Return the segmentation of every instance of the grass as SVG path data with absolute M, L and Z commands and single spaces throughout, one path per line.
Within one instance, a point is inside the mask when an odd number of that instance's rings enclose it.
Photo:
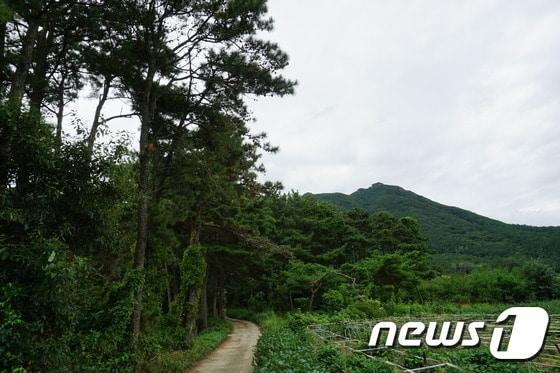
M 309 333 L 303 328 L 294 327 L 288 318 L 280 316 L 272 312 L 264 312 L 247 317 L 260 324 L 262 333 L 257 345 L 254 364 L 256 372 L 285 373 L 309 373 L 362 372 L 392 372 L 386 367 L 359 355 L 345 352 L 335 346 L 323 343 Z M 247 312 L 244 311 L 235 312 L 236 316 L 241 316 Z
M 183 372 L 218 346 L 227 336 L 231 329 L 231 325 L 225 321 L 220 319 L 212 320 L 209 328 L 193 338 L 188 349 L 175 351 L 166 351 L 158 353 L 155 358 L 147 366 L 147 371 L 156 373 L 163 372 Z
M 261 318 L 261 337 L 258 342 L 256 350 L 255 361 L 256 372 L 329 372 L 320 363 L 316 357 L 312 347 L 307 338 L 303 333 L 299 333 L 288 328 L 286 320 L 273 313 L 270 313 Z

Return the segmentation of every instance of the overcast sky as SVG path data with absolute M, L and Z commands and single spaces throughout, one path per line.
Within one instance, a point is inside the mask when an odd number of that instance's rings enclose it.
M 256 129 L 266 131 L 273 143 L 280 146 L 280 154 L 264 157 L 268 178 L 281 180 L 287 188 L 307 192 L 351 192 L 376 182 L 399 185 L 436 201 L 465 208 L 506 222 L 541 225 L 560 225 L 560 1 L 394 1 L 351 0 L 345 1 L 271 0 L 268 8 L 277 25 L 271 37 L 289 53 L 292 62 L 285 74 L 299 82 L 295 96 L 289 98 L 260 100 L 252 106 L 257 119 Z
M 351 0 L 347 1 L 269 0 L 270 15 L 275 19 L 275 31 L 268 37 L 279 43 L 290 56 L 291 63 L 284 75 L 299 81 L 294 97 L 260 99 L 250 105 L 257 119 L 253 129 L 267 132 L 272 143 L 281 147 L 280 153 L 263 157 L 267 170 L 266 179 L 282 181 L 287 188 L 307 192 L 351 192 L 376 182 L 398 185 L 439 202 L 460 207 L 511 223 L 560 226 L 560 1 L 472 1 L 394 1 Z

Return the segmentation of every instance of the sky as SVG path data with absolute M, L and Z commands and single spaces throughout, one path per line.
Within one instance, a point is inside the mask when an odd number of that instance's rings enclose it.
M 250 107 L 256 119 L 252 126 L 254 132 L 266 131 L 272 144 L 280 146 L 280 153 L 262 157 L 268 173 L 262 179 L 282 181 L 287 190 L 306 192 L 352 192 L 378 182 L 400 186 L 438 202 L 463 208 L 510 223 L 537 225 L 560 225 L 560 0 L 505 1 L 323 0 L 269 0 L 269 13 L 275 20 L 275 31 L 263 36 L 278 43 L 289 54 L 291 62 L 284 75 L 299 82 L 294 96 L 251 100 Z M 80 116 L 93 111 L 94 103 L 80 100 Z M 135 121 L 121 120 L 116 125 L 136 133 Z M 124 104 L 112 101 L 110 111 L 126 112 Z

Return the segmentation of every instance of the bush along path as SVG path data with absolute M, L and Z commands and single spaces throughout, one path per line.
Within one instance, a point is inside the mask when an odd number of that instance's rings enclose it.
M 231 332 L 233 326 L 224 319 L 213 318 L 209 320 L 209 327 L 197 335 L 189 342 L 188 347 L 180 349 L 173 349 L 169 348 L 156 354 L 155 358 L 149 361 L 144 363 L 139 371 L 143 372 L 158 373 L 177 373 L 184 372 L 219 346 L 228 336 Z
M 255 359 L 256 373 L 283 372 L 301 372 L 324 373 L 347 372 L 370 372 L 389 373 L 393 372 L 391 368 L 384 364 L 376 362 L 362 355 L 347 353 L 334 345 L 325 343 L 313 337 L 307 330 L 307 320 L 293 315 L 280 316 L 272 312 L 267 312 L 254 316 L 261 326 L 262 336 L 258 341 Z
M 256 324 L 248 321 L 232 319 L 228 319 L 232 326 L 232 329 L 226 340 L 214 350 L 188 371 L 191 373 L 224 373 L 231 372 L 248 373 L 253 371 L 252 365 L 255 347 L 260 335 L 260 331 Z

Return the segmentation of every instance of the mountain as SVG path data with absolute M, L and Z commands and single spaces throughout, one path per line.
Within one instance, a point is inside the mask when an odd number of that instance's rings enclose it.
M 498 261 L 502 264 L 510 262 L 518 262 L 528 258 L 539 258 L 556 266 L 560 266 L 560 227 L 537 227 L 509 224 L 473 213 L 467 210 L 438 203 L 397 186 L 376 183 L 366 189 L 360 189 L 349 195 L 341 193 L 331 193 L 315 194 L 316 198 L 333 203 L 343 209 L 361 208 L 371 212 L 387 211 L 398 216 L 411 216 L 418 220 L 432 250 L 443 264 L 449 258 L 453 257 L 453 262 L 457 264 L 457 258 L 463 257 L 468 262 L 483 263 L 494 263 Z

